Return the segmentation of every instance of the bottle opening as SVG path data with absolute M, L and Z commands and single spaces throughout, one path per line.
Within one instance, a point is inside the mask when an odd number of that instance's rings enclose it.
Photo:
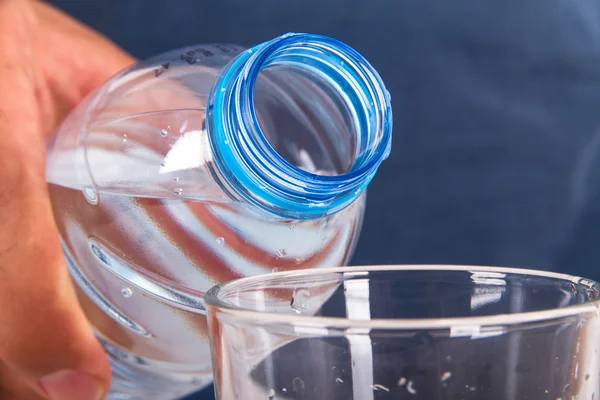
M 356 152 L 357 133 L 360 128 L 356 123 L 356 112 L 336 85 L 331 79 L 319 72 L 294 63 L 279 63 L 274 59 L 271 64 L 266 65 L 259 73 L 254 91 L 254 107 L 260 129 L 274 150 L 289 163 L 309 173 L 324 176 L 336 176 L 348 173 L 354 164 Z
M 214 87 L 207 111 L 209 135 L 217 167 L 236 193 L 253 204 L 285 218 L 310 219 L 333 213 L 349 205 L 367 186 L 380 164 L 388 156 L 391 146 L 392 117 L 389 94 L 376 71 L 358 52 L 337 40 L 323 36 L 307 34 L 288 34 L 246 51 L 228 67 Z

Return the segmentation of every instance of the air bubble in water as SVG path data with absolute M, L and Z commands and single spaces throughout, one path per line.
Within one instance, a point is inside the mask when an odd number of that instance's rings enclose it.
M 183 191 L 181 188 L 176 188 L 175 190 L 174 188 L 174 193 L 177 195 L 181 195 Z
M 91 186 L 84 186 L 82 191 L 85 199 L 91 204 L 95 205 L 98 204 L 99 199 L 97 191 Z
M 225 239 L 223 237 L 219 237 L 216 239 L 216 243 L 219 245 L 223 245 L 225 243 Z
M 285 388 L 281 388 L 283 389 L 281 390 L 283 394 L 286 394 L 287 393 L 287 389 L 284 387 Z
M 374 391 L 379 392 L 390 392 L 390 389 L 380 384 L 375 384 L 371 385 L 371 387 Z
M 296 228 L 296 225 L 292 224 L 293 225 L 290 225 L 289 229 L 292 230 Z
M 127 141 L 127 136 L 125 133 L 123 136 L 123 143 L 126 143 Z
M 126 298 L 130 298 L 131 297 L 133 293 L 131 289 L 129 288 L 124 288 L 121 290 L 121 294 Z
M 274 254 L 279 258 L 283 258 L 287 256 L 288 254 L 286 250 L 284 249 L 280 249 Z
M 306 290 L 300 290 L 294 294 L 290 303 L 291 307 L 296 313 L 300 314 L 308 310 L 308 300 L 311 294 Z
M 162 137 L 166 137 L 168 135 L 168 131 L 164 129 L 163 128 L 160 132 L 160 134 Z
M 179 133 L 184 133 L 187 129 L 189 121 L 187 120 L 185 120 L 182 124 L 179 130 Z
M 275 391 L 274 389 L 270 389 L 268 393 L 268 396 L 269 400 L 273 400 L 275 397 Z
M 339 377 L 338 378 L 337 377 L 335 381 L 336 383 L 336 384 L 340 385 L 344 383 L 343 379 Z
M 175 182 L 179 182 L 180 180 L 180 178 L 179 177 L 175 177 L 174 180 Z
M 401 387 L 405 385 L 407 382 L 406 378 L 404 377 L 400 377 L 397 383 L 397 386 Z
M 143 358 L 139 356 L 135 355 L 134 358 L 135 363 L 136 363 L 140 365 L 148 365 L 147 361 Z

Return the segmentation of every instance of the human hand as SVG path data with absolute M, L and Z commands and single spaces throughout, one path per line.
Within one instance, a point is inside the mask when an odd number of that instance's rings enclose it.
M 0 0 L 0 399 L 17 400 L 48 398 L 55 400 L 97 400 L 106 393 L 110 377 L 110 366 L 102 349 L 96 340 L 76 299 L 63 259 L 45 183 L 45 141 L 69 111 L 89 93 L 116 72 L 133 62 L 132 58 L 107 40 L 49 5 L 34 0 Z

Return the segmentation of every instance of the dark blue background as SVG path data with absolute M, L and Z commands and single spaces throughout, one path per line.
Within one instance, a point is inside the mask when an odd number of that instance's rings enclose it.
M 117 42 L 134 55 L 143 58 L 168 49 L 199 43 L 230 42 L 250 46 L 289 31 L 319 32 L 343 40 L 363 53 L 380 72 L 392 95 L 395 116 L 394 149 L 369 188 L 369 206 L 361 240 L 353 263 L 357 264 L 410 263 L 478 264 L 512 266 L 561 271 L 599 279 L 600 162 L 600 0 L 314 0 L 292 1 L 270 0 L 95 0 L 56 0 L 56 4 Z M 210 399 L 209 392 L 193 399 Z

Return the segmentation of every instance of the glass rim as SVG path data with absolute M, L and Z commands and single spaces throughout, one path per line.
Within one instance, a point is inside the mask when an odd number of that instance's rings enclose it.
M 284 271 L 241 278 L 216 285 L 209 290 L 205 297 L 208 313 L 212 309 L 245 322 L 263 325 L 279 325 L 311 328 L 401 330 L 420 330 L 427 329 L 438 330 L 462 328 L 458 334 L 486 334 L 479 331 L 483 327 L 537 323 L 590 313 L 600 313 L 600 297 L 580 304 L 569 305 L 565 307 L 518 313 L 468 317 L 426 318 L 412 318 L 386 319 L 380 318 L 365 320 L 336 317 L 285 314 L 258 310 L 236 306 L 220 298 L 220 294 L 235 287 L 247 290 L 260 284 L 268 286 L 268 282 L 274 278 L 279 278 L 276 282 L 281 283 L 283 279 L 292 279 L 304 276 L 323 276 L 329 274 L 406 271 L 475 272 L 482 272 L 519 275 L 549 278 L 592 287 L 600 284 L 593 280 L 573 275 L 538 270 L 509 267 L 429 264 L 408 264 L 404 265 L 355 266 Z M 473 328 L 473 333 L 469 328 Z

